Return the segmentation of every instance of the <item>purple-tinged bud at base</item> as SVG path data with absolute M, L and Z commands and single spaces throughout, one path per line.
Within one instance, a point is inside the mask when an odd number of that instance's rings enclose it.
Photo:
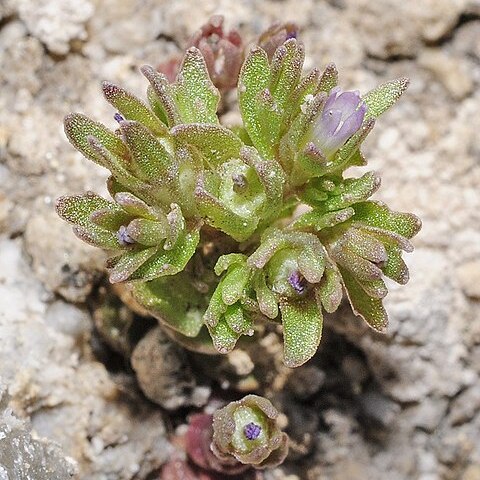
M 349 138 L 359 130 L 362 124 L 367 110 L 367 106 L 362 100 L 358 91 L 342 91 L 339 87 L 335 87 L 331 91 L 324 106 L 322 113 L 317 119 L 314 125 L 313 136 L 312 141 L 322 152 L 327 157 L 329 157 L 342 147 Z
M 260 435 L 262 430 L 261 426 L 253 422 L 249 422 L 244 428 L 244 434 L 247 439 L 251 441 L 257 439 Z
M 289 275 L 288 280 L 289 283 L 296 292 L 300 295 L 304 293 L 306 291 L 307 287 L 307 282 L 306 280 L 301 273 L 297 270 L 295 270 Z
M 125 121 L 125 119 L 121 114 L 117 112 L 118 113 L 115 113 L 114 118 L 118 123 L 122 123 L 121 122 Z
M 128 233 L 127 229 L 128 228 L 123 225 L 118 229 L 117 234 L 117 238 L 119 242 L 122 246 L 127 246 L 135 243 L 135 241 Z

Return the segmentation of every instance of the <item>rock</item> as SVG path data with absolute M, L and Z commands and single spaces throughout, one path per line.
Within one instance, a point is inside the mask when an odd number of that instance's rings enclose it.
M 48 289 L 61 295 L 67 300 L 73 302 L 83 302 L 91 291 L 94 282 L 101 274 L 106 256 L 103 252 L 79 241 L 72 232 L 70 227 L 58 218 L 51 205 L 40 205 L 32 214 L 27 224 L 25 234 L 25 247 L 32 260 L 32 266 L 36 276 L 41 280 Z
M 460 56 L 465 56 L 465 55 L 474 57 L 478 61 L 480 58 L 480 45 L 478 41 L 480 33 L 480 23 L 479 21 L 464 23 L 456 32 L 453 40 L 452 47 L 456 54 Z M 480 2 L 478 2 L 478 14 L 480 17 Z
M 431 43 L 437 41 L 447 35 L 456 24 L 466 2 L 462 0 L 426 0 L 420 3 L 413 0 L 409 0 L 399 3 L 395 0 L 385 0 L 374 2 L 367 0 L 346 0 L 347 12 L 354 27 L 359 33 L 365 48 L 369 54 L 379 58 L 386 59 L 399 56 L 410 57 L 417 55 L 421 48 L 424 41 Z
M 458 267 L 456 272 L 462 289 L 465 294 L 469 297 L 475 299 L 480 300 L 480 260 L 473 260 L 462 265 Z
M 423 51 L 419 58 L 419 64 L 431 72 L 438 81 L 445 87 L 455 100 L 461 100 L 470 94 L 473 90 L 474 84 L 469 65 L 461 58 L 451 56 L 445 53 L 440 49 L 428 49 Z
M 0 480 L 35 480 L 39 479 L 60 480 L 66 480 L 74 477 L 78 472 L 76 463 L 73 459 L 66 457 L 59 446 L 52 442 L 45 439 L 32 438 L 31 428 L 27 423 L 17 418 L 8 406 L 9 397 L 4 387 L 0 386 Z
M 188 365 L 187 359 L 184 351 L 170 340 L 163 332 L 160 327 L 155 327 L 138 343 L 132 354 L 131 362 L 141 389 L 148 398 L 168 410 L 175 410 L 181 407 L 192 405 L 199 407 L 205 405 L 210 395 L 210 388 L 206 386 L 196 385 L 196 381 Z
M 87 37 L 87 32 L 85 28 L 85 24 L 94 13 L 93 4 L 87 0 L 19 0 L 18 5 L 18 12 L 21 19 L 25 24 L 33 37 L 37 38 L 46 45 L 47 49 L 51 52 L 58 55 L 66 55 L 70 49 L 70 42 L 73 40 L 85 40 Z
M 57 300 L 48 306 L 45 315 L 45 321 L 46 325 L 63 334 L 72 337 L 79 342 L 88 335 L 92 328 L 91 319 L 87 312 L 71 304 L 65 302 L 61 300 Z
M 102 364 L 91 360 L 82 333 L 87 326 L 84 312 L 59 300 L 47 306 L 43 286 L 32 272 L 22 253 L 21 240 L 2 239 L 0 243 L 0 336 L 2 343 L 0 350 L 0 377 L 6 384 L 11 397 L 10 405 L 24 417 L 30 416 L 33 427 L 37 434 L 61 445 L 65 454 L 75 459 L 82 479 L 114 478 L 121 480 L 130 480 L 135 476 L 143 479 L 152 471 L 159 468 L 168 456 L 169 447 L 161 414 L 136 398 L 124 398 Z M 53 478 L 66 479 L 66 476 L 55 477 L 46 475 L 33 476 L 34 479 Z M 13 476 L 15 480 L 29 477 Z M 3 451 L 0 447 L 0 459 Z
M 398 414 L 400 410 L 400 406 L 377 391 L 372 390 L 366 392 L 360 396 L 359 401 L 362 417 L 368 421 L 384 428 L 391 427 L 397 418 Z
M 476 480 L 480 478 L 480 464 L 475 464 L 473 465 L 469 465 L 465 471 L 463 473 L 461 480 Z
M 326 374 L 316 366 L 312 365 L 306 365 L 296 369 L 294 374 L 289 377 L 286 387 L 291 390 L 296 397 L 300 399 L 306 399 L 317 393 L 325 382 Z
M 460 394 L 453 402 L 450 409 L 449 419 L 451 424 L 455 426 L 470 420 L 480 411 L 480 385 L 475 385 Z

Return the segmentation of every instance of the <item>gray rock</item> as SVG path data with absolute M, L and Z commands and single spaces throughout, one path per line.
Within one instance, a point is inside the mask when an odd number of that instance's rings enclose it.
M 134 350 L 131 359 L 132 366 L 135 371 L 140 387 L 146 396 L 154 402 L 169 410 L 174 410 L 184 406 L 189 406 L 193 405 L 199 407 L 206 404 L 210 395 L 210 390 L 208 386 L 197 385 L 190 368 L 184 351 L 170 340 L 163 332 L 161 327 L 155 327 L 140 341 Z
M 4 387 L 0 386 L 0 480 L 37 480 L 41 479 L 58 480 L 65 480 L 73 478 L 77 472 L 76 464 L 71 458 L 65 457 L 60 447 L 54 443 L 44 439 L 33 438 L 31 430 L 28 424 L 17 418 L 8 406 L 8 395 Z
M 70 42 L 73 40 L 85 40 L 87 37 L 87 32 L 85 28 L 85 24 L 92 15 L 94 11 L 92 3 L 87 0 L 18 0 L 18 12 L 20 17 L 27 27 L 32 36 L 37 38 L 44 43 L 49 50 L 54 54 L 63 55 L 67 54 L 70 49 Z

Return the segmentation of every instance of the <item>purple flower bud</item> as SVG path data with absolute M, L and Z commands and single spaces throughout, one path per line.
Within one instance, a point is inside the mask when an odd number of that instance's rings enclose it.
M 117 234 L 117 238 L 119 242 L 122 246 L 126 246 L 135 243 L 135 240 L 128 234 L 127 227 L 123 225 L 118 229 Z
M 326 157 L 330 156 L 343 146 L 346 141 L 361 127 L 367 110 L 367 106 L 362 100 L 358 91 L 347 91 L 343 92 L 339 87 L 335 87 L 331 91 L 327 99 L 322 113 L 317 119 L 314 126 L 313 139 L 314 144 L 319 148 Z
M 254 422 L 249 422 L 244 428 L 244 433 L 245 437 L 249 440 L 255 440 L 260 436 L 262 428 Z
M 119 123 L 125 120 L 125 119 L 121 114 L 117 112 L 117 113 L 114 114 L 114 119 Z
M 307 282 L 305 278 L 303 277 L 299 271 L 295 270 L 289 275 L 288 280 L 289 283 L 296 292 L 300 295 L 304 293 L 307 287 Z
M 234 174 L 232 175 L 233 187 L 234 191 L 238 193 L 243 191 L 247 188 L 248 184 L 247 179 L 244 174 Z

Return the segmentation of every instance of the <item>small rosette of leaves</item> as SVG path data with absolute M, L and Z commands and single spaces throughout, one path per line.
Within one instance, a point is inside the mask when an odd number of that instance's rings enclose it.
M 254 395 L 249 395 L 238 401 L 229 403 L 226 407 L 216 411 L 213 417 L 213 434 L 212 451 L 219 459 L 227 459 L 233 457 L 243 464 L 247 464 L 259 469 L 274 467 L 282 463 L 288 452 L 288 436 L 280 430 L 276 422 L 278 412 L 268 399 Z
M 355 313 L 361 315 L 371 327 L 379 331 L 384 331 L 388 321 L 387 314 L 382 304 L 382 300 L 388 292 L 383 277 L 387 277 L 400 284 L 405 284 L 408 280 L 408 269 L 402 258 L 402 252 L 412 252 L 413 247 L 409 240 L 420 230 L 421 223 L 415 215 L 391 211 L 387 206 L 379 202 L 366 200 L 380 187 L 380 179 L 374 173 L 370 172 L 357 179 L 342 179 L 338 177 L 316 178 L 308 182 L 301 199 L 312 206 L 312 210 L 302 215 L 289 225 L 290 230 L 316 233 L 324 246 L 330 260 L 336 267 L 333 274 L 343 286 Z
M 340 172 L 353 165 L 361 165 L 365 163 L 359 147 L 373 127 L 376 118 L 394 104 L 408 85 L 408 80 L 403 78 L 381 85 L 361 98 L 358 92 L 343 91 L 337 86 L 338 74 L 334 64 L 330 64 L 323 73 L 316 69 L 302 76 L 304 57 L 304 46 L 294 38 L 290 38 L 275 51 L 271 62 L 266 51 L 259 47 L 253 48 L 247 57 L 240 73 L 239 88 L 239 102 L 245 128 L 253 144 L 264 158 L 277 158 L 288 176 L 288 183 L 294 186 L 302 185 L 311 178 Z
M 174 82 L 147 65 L 141 69 L 149 83 L 146 103 L 120 87 L 107 82 L 102 85 L 105 98 L 114 108 L 118 127 L 113 131 L 81 114 L 70 114 L 64 121 L 68 139 L 83 155 L 111 172 L 107 185 L 111 201 L 92 193 L 59 198 L 57 205 L 59 215 L 74 226 L 75 233 L 86 242 L 111 252 L 107 265 L 111 282 L 129 282 L 135 299 L 168 328 L 169 334 L 186 346 L 208 351 L 212 344 L 221 353 L 230 352 L 242 335 L 252 335 L 258 317 L 283 324 L 285 363 L 293 368 L 307 361 L 316 352 L 322 333 L 323 313 L 337 310 L 344 290 L 354 310 L 376 330 L 384 330 L 388 319 L 381 301 L 387 293 L 384 276 L 402 284 L 408 280 L 408 271 L 401 254 L 413 250 L 410 240 L 419 230 L 420 222 L 414 215 L 395 212 L 369 198 L 379 187 L 380 179 L 371 171 L 359 178 L 344 178 L 345 169 L 367 163 L 359 149 L 378 117 L 395 103 L 409 84 L 404 78 L 382 84 L 365 95 L 339 88 L 337 68 L 331 63 L 323 73 L 316 69 L 303 74 L 304 49 L 294 24 L 275 25 L 260 37 L 260 45 L 250 50 L 238 75 L 238 98 L 243 124 L 229 129 L 219 123 L 217 111 L 221 96 L 208 74 L 226 54 L 226 70 L 215 78 L 226 89 L 237 83 L 231 77 L 243 55 L 236 34 L 223 34 L 221 18 L 216 18 L 197 35 L 199 49 L 191 46 L 186 52 Z M 293 219 L 293 213 L 300 204 L 308 206 L 308 211 Z M 208 43 L 218 36 L 218 44 Z
M 199 230 L 197 226 L 187 226 L 180 208 L 177 204 L 171 204 L 171 211 L 167 213 L 149 206 L 142 200 L 128 192 L 120 192 L 114 195 L 114 202 L 108 201 L 91 192 L 84 195 L 61 197 L 57 202 L 57 212 L 61 217 L 74 225 L 74 232 L 81 239 L 95 246 L 114 252 L 107 264 L 111 283 L 138 280 L 148 280 L 167 275 L 173 275 L 183 270 L 188 261 L 194 253 L 199 240 Z

